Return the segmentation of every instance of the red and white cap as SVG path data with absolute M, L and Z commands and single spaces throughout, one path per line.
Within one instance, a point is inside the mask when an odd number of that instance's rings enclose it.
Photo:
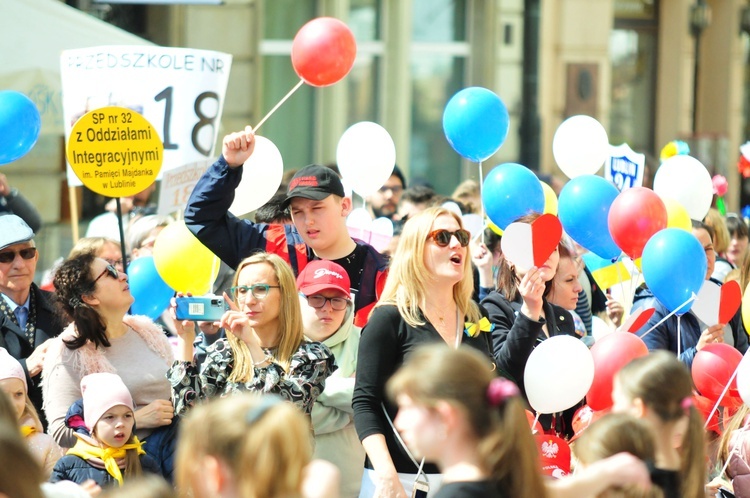
M 337 290 L 344 294 L 346 298 L 351 299 L 350 288 L 350 279 L 343 267 L 338 264 L 328 260 L 313 260 L 307 264 L 297 277 L 297 289 L 303 294 L 307 296 L 326 290 Z

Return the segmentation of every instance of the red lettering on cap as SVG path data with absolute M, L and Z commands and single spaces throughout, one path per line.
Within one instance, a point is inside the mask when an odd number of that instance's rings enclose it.
M 315 187 L 319 187 L 318 178 L 315 176 L 303 176 L 292 179 L 290 183 L 288 191 L 291 191 L 300 186 Z

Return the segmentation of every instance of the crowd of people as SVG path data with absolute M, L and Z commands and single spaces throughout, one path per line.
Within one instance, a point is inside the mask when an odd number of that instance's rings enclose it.
M 129 314 L 134 302 L 126 272 L 128 261 L 150 255 L 160 231 L 174 221 L 144 209 L 128 217 L 125 244 L 111 238 L 103 228 L 119 222 L 108 215 L 98 219 L 91 236 L 80 240 L 40 287 L 35 282 L 39 256 L 34 240 L 40 224 L 17 213 L 0 214 L 0 392 L 0 496 L 223 497 L 467 498 L 472 497 L 659 497 L 750 496 L 749 407 L 722 408 L 723 429 L 705 429 L 690 370 L 697 353 L 710 344 L 724 343 L 745 354 L 749 340 L 739 312 L 726 323 L 707 326 L 692 311 L 676 317 L 643 284 L 629 301 L 600 287 L 582 260 L 584 249 L 564 234 L 544 263 L 526 268 L 502 254 L 501 235 L 489 228 L 472 234 L 461 215 L 482 212 L 479 184 L 467 180 L 446 198 L 424 184 L 409 184 L 398 166 L 381 188 L 364 200 L 370 215 L 392 219 L 395 235 L 385 254 L 350 235 L 345 220 L 354 208 L 334 167 L 311 165 L 296 171 L 253 220 L 237 218 L 228 211 L 254 148 L 254 132 L 249 128 L 224 137 L 222 154 L 198 181 L 183 213 L 187 228 L 227 266 L 213 292 L 224 295 L 227 309 L 219 320 L 198 322 L 176 318 L 178 292 L 162 315 L 153 318 Z M 593 323 L 604 323 L 616 335 L 630 310 L 654 308 L 654 314 L 638 332 L 650 353 L 627 364 L 613 377 L 612 408 L 581 421 L 587 407 L 585 397 L 557 413 L 533 413 L 526 392 L 529 359 L 542 342 L 563 336 L 594 346 Z M 692 233 L 706 251 L 706 280 L 750 282 L 747 223 L 742 218 L 710 212 L 705 221 L 694 221 Z M 532 225 L 541 215 L 533 212 L 515 221 Z M 0 174 L 0 196 L 8 181 Z

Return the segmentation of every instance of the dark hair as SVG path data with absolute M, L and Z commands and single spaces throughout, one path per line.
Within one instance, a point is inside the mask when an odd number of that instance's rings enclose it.
M 394 165 L 394 168 L 391 176 L 397 176 L 400 180 L 402 184 L 402 186 L 405 190 L 407 187 L 407 183 L 402 171 L 400 169 L 397 165 Z
M 485 228 L 483 235 L 483 242 L 490 252 L 493 252 L 500 247 L 502 237 L 503 236 L 499 235 L 490 228 Z
M 715 237 L 715 233 L 713 228 L 700 221 L 695 220 L 691 220 L 692 229 L 697 230 L 704 229 L 710 236 L 712 243 Z
M 283 207 L 283 205 L 286 198 L 286 193 L 277 193 L 265 204 L 257 209 L 255 213 L 255 223 L 269 223 L 283 224 L 291 222 L 292 220 L 288 210 Z
M 77 332 L 77 336 L 63 341 L 68 348 L 72 350 L 78 349 L 90 341 L 97 347 L 110 347 L 110 343 L 106 335 L 106 324 L 98 312 L 82 301 L 83 296 L 90 294 L 93 290 L 95 285 L 94 279 L 91 275 L 91 268 L 96 257 L 90 253 L 84 253 L 63 262 L 56 272 L 53 283 L 57 293 L 57 304 L 63 314 L 72 320 Z
M 735 215 L 728 215 L 726 218 L 726 225 L 729 232 L 732 237 L 741 238 L 749 238 L 749 232 L 747 224 L 745 223 L 743 219 Z
M 401 202 L 406 201 L 416 204 L 422 204 L 431 205 L 437 195 L 437 194 L 432 188 L 421 185 L 416 185 L 404 190 L 401 198 Z

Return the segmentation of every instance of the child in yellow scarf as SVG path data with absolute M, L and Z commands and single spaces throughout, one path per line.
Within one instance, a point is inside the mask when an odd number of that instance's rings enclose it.
M 0 389 L 7 395 L 15 410 L 16 418 L 23 436 L 31 453 L 43 469 L 45 478 L 49 477 L 55 464 L 63 455 L 62 450 L 52 437 L 44 432 L 41 422 L 34 406 L 28 396 L 27 381 L 22 365 L 4 349 L 0 347 Z
M 84 423 L 92 436 L 77 435 L 78 441 L 55 466 L 50 481 L 70 480 L 79 484 L 91 479 L 103 487 L 116 483 L 121 486 L 124 479 L 140 475 L 143 470 L 159 474 L 158 464 L 141 449 L 141 443 L 134 434 L 135 418 L 132 397 L 119 376 L 109 373 L 96 373 L 84 377 L 81 381 L 81 390 L 83 394 Z

